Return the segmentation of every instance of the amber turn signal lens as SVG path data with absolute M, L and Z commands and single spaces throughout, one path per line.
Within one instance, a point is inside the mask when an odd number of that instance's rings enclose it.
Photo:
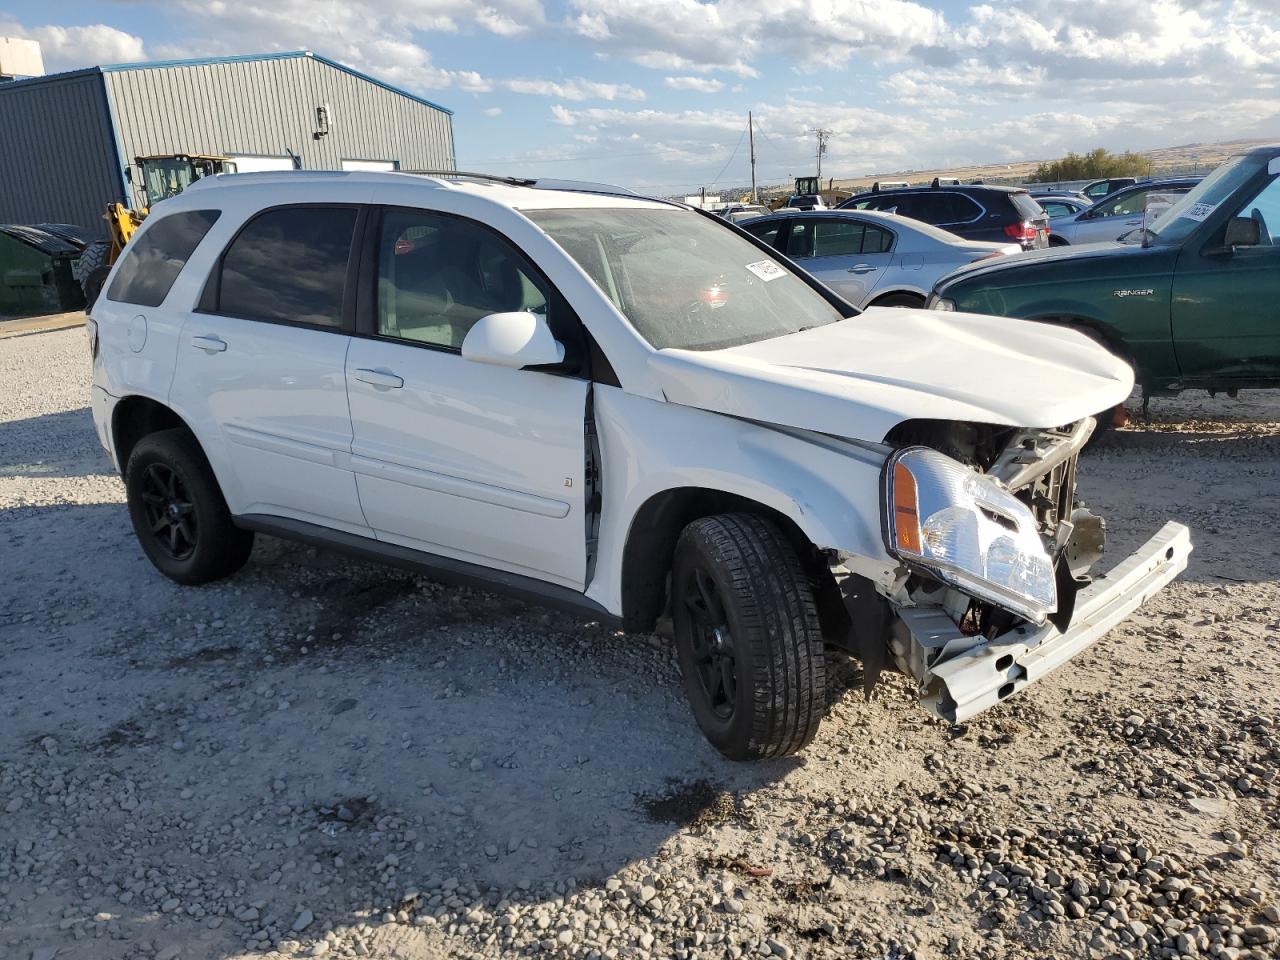
M 921 549 L 917 494 L 915 479 L 908 468 L 901 463 L 897 463 L 894 467 L 893 499 L 895 539 L 897 547 L 904 552 L 920 555 Z

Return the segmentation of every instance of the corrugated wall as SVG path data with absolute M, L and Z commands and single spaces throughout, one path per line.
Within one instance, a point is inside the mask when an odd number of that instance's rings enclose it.
M 105 233 L 101 215 L 106 202 L 122 198 L 121 170 L 112 138 L 101 74 L 95 70 L 37 80 L 0 84 L 0 222 L 22 223 L 51 222 L 73 223 Z
M 303 169 L 340 169 L 342 159 L 395 160 L 403 169 L 454 168 L 451 119 L 448 113 L 307 56 L 297 56 L 109 71 L 104 76 L 123 155 L 128 158 L 174 152 L 238 155 L 285 156 L 289 150 L 301 157 Z M 330 133 L 316 139 L 316 107 L 329 105 Z

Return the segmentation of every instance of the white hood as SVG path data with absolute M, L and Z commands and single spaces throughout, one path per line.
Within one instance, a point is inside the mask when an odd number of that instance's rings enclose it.
M 954 312 L 872 307 L 856 317 L 796 334 L 717 351 L 661 350 L 651 357 L 652 369 L 668 401 L 744 418 L 869 441 L 879 441 L 900 421 L 919 418 L 982 422 L 1034 428 L 1055 427 L 1109 409 L 1128 397 L 1135 381 L 1129 366 L 1078 331 L 1028 321 Z

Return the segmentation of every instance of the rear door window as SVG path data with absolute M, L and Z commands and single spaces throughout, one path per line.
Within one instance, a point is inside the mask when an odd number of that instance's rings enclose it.
M 835 256 L 849 256 L 861 253 L 865 227 L 861 222 L 834 220 L 825 220 L 816 222 L 814 232 L 813 255 L 818 257 Z
M 330 328 L 341 326 L 348 268 L 357 213 L 355 207 L 285 207 L 263 212 L 245 226 L 222 255 L 214 313 L 246 319 Z
M 1015 193 L 1010 195 L 1011 201 L 1018 215 L 1024 220 L 1031 220 L 1044 217 L 1045 213 L 1036 200 L 1026 193 Z
M 186 263 L 208 231 L 221 215 L 219 210 L 199 210 L 175 213 L 148 224 L 128 246 L 107 293 L 108 300 L 156 308 L 163 302 Z

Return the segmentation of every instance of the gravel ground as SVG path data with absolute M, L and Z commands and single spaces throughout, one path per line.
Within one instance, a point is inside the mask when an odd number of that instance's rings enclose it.
M 726 763 L 702 741 L 681 699 L 672 654 L 659 638 L 617 635 L 573 618 L 263 537 L 243 573 L 211 588 L 180 588 L 156 574 L 135 544 L 115 478 L 91 428 L 85 334 L 75 330 L 6 339 L 0 356 L 0 957 L 22 960 L 295 956 L 812 957 L 1277 957 L 1280 932 L 1280 688 L 1274 643 L 1280 626 L 1280 397 L 1155 400 L 1152 415 L 1084 455 L 1082 493 L 1109 518 L 1115 559 L 1171 517 L 1190 523 L 1197 546 L 1187 575 L 1066 669 L 961 728 L 926 717 L 896 677 L 863 702 L 856 667 L 836 660 L 832 711 L 814 745 L 793 761 L 744 766 Z

